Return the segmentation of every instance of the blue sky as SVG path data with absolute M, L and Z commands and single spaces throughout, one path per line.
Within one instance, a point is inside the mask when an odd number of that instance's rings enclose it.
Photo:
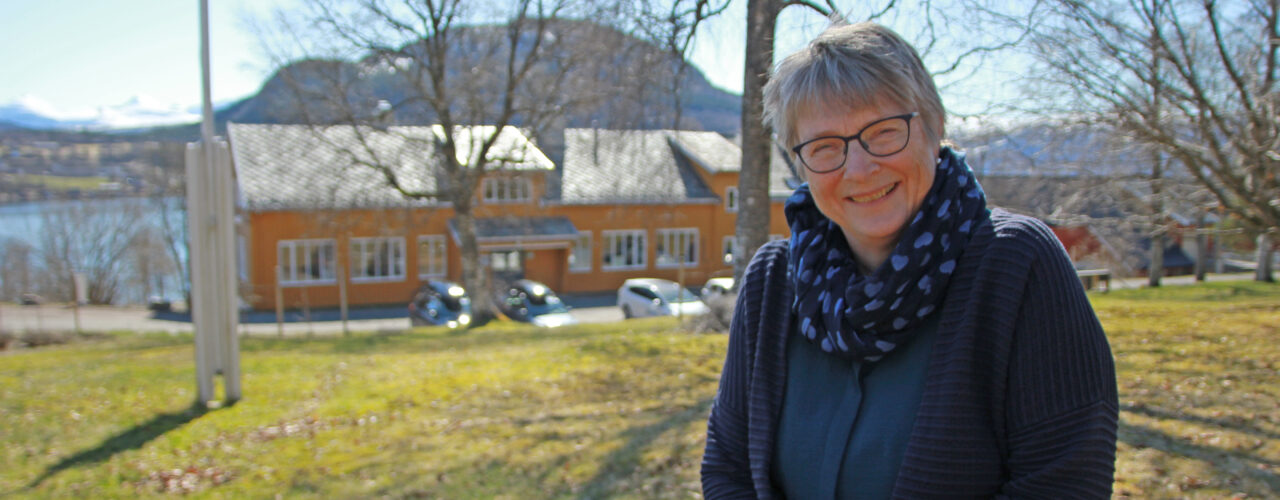
M 171 108 L 178 114 L 196 109 L 201 101 L 199 50 L 199 2 L 195 0 L 2 0 L 0 10 L 0 106 L 19 102 L 56 117 L 90 115 L 100 108 L 118 106 L 138 97 L 142 107 Z M 270 62 L 245 19 L 265 19 L 273 8 L 294 6 L 298 0 L 210 0 L 213 94 L 215 103 L 230 102 L 254 93 L 271 71 Z M 746 0 L 734 0 L 730 11 L 702 27 L 691 58 L 715 85 L 737 93 L 741 90 Z M 803 9 L 785 10 L 779 27 L 778 56 L 794 51 L 826 25 L 826 20 Z
M 155 0 L 6 0 L 0 3 L 0 72 L 0 106 L 24 98 L 37 99 L 65 113 L 84 113 L 97 107 L 119 105 L 139 95 L 161 104 L 188 107 L 198 105 L 201 99 L 199 53 L 199 13 L 197 1 Z M 266 12 L 261 6 L 270 2 L 235 0 L 212 0 L 210 6 L 214 100 L 227 101 L 255 92 L 267 72 L 265 59 L 257 56 L 257 41 L 241 26 L 240 12 Z

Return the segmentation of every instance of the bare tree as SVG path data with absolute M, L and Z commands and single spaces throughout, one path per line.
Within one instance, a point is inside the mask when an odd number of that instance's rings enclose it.
M 160 257 L 169 263 L 168 272 L 176 276 L 183 301 L 190 304 L 190 275 L 188 254 L 183 251 L 188 245 L 186 196 L 185 177 L 180 169 L 183 160 L 175 159 L 169 148 L 160 149 L 152 161 L 154 168 L 149 171 L 145 182 L 154 188 L 149 197 L 150 205 L 155 215 L 156 225 L 154 235 L 158 238 L 162 253 Z
M 1059 112 L 1094 117 L 1184 166 L 1187 174 L 1212 193 L 1218 204 L 1260 238 L 1259 281 L 1272 279 L 1266 265 L 1272 245 L 1266 240 L 1280 232 L 1280 183 L 1280 123 L 1275 118 L 1280 106 L 1276 93 L 1280 69 L 1280 0 L 1233 2 L 1175 0 L 1110 1 L 1046 0 L 1037 4 L 1036 22 L 1019 25 L 1034 31 L 1030 50 L 1046 70 L 1039 84 L 1058 90 L 1063 99 L 1053 102 Z
M 76 273 L 83 273 L 87 279 L 89 303 L 109 304 L 116 300 L 123 286 L 129 279 L 127 255 L 132 251 L 140 230 L 144 226 L 142 201 L 131 199 L 111 200 L 119 206 L 110 208 L 82 203 L 69 204 L 43 213 L 40 251 L 43 262 L 43 272 L 50 281 L 44 289 L 54 300 L 73 300 L 72 276 Z
M 462 264 L 462 280 L 473 299 L 474 324 L 482 324 L 495 314 L 476 236 L 475 202 L 481 180 L 492 171 L 529 161 L 527 150 L 510 148 L 508 127 L 517 125 L 534 138 L 564 127 L 563 117 L 572 110 L 597 105 L 620 90 L 599 82 L 624 82 L 625 71 L 645 71 L 618 59 L 617 30 L 569 19 L 601 19 L 624 11 L 619 3 L 561 0 L 403 2 L 308 0 L 303 24 L 292 23 L 296 40 L 329 42 L 330 59 L 311 62 L 286 78 L 305 121 L 320 130 L 333 123 L 353 127 L 355 142 L 334 147 L 345 151 L 351 163 L 367 167 L 407 199 L 430 199 L 449 203 L 454 211 Z M 433 154 L 436 183 L 427 189 L 401 175 L 394 154 L 382 158 L 373 140 L 413 127 L 393 127 L 405 122 L 435 124 L 437 133 L 429 137 L 415 131 L 398 137 L 406 148 Z M 358 62 L 345 62 L 346 57 L 359 57 Z
M 18 301 L 23 293 L 38 292 L 36 275 L 38 271 L 34 269 L 37 263 L 35 258 L 38 250 L 25 242 L 16 238 L 8 237 L 0 245 L 0 300 Z
M 128 265 L 125 273 L 128 278 L 125 282 L 125 291 L 136 291 L 140 299 L 149 300 L 151 296 L 165 296 L 164 288 L 165 278 L 172 276 L 181 276 L 178 261 L 173 260 L 169 241 L 159 225 L 148 224 L 139 228 L 131 244 L 127 255 Z M 157 217 L 162 217 L 167 214 L 161 213 Z

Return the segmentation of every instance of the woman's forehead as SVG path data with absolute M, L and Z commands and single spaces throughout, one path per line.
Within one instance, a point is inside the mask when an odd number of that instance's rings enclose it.
M 810 120 L 823 119 L 835 116 L 841 116 L 850 118 L 859 117 L 866 121 L 872 121 L 893 114 L 906 112 L 906 108 L 892 99 L 883 98 L 868 100 L 816 101 L 807 102 L 797 106 L 794 121 L 797 134 Z
M 841 113 L 854 114 L 864 111 L 877 111 L 895 108 L 901 108 L 905 105 L 890 92 L 884 90 L 872 93 L 837 92 L 832 89 L 827 91 L 800 97 L 795 105 L 793 116 L 798 119 L 832 113 Z

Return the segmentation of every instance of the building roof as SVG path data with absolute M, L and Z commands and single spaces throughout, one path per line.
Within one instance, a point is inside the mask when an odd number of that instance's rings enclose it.
M 230 123 L 228 128 L 241 200 L 249 211 L 328 208 L 375 208 L 431 205 L 434 201 L 409 199 L 387 184 L 385 177 L 370 165 L 376 164 L 389 166 L 402 186 L 408 191 L 431 192 L 447 187 L 447 179 L 435 160 L 444 129 L 439 126 L 395 126 L 384 129 L 344 126 L 314 127 L 303 125 L 267 125 Z M 504 169 L 525 170 L 551 170 L 554 166 L 517 128 L 505 127 L 486 157 Z M 459 142 L 458 157 L 463 164 L 478 152 L 478 139 L 492 133 L 493 126 L 458 128 L 453 137 Z
M 772 198 L 787 198 L 803 181 L 797 177 L 796 168 L 802 168 L 790 161 L 790 156 L 782 147 L 775 143 L 771 149 L 769 193 Z M 741 165 L 740 153 L 741 136 L 737 136 L 733 140 L 734 145 L 738 148 L 734 171 L 740 171 Z
M 682 202 L 694 200 L 717 200 L 716 196 L 686 162 L 679 162 L 670 141 L 670 130 L 615 130 L 570 128 L 565 130 L 565 155 L 562 173 L 561 201 L 565 203 L 640 202 Z
M 435 200 L 411 200 L 389 185 L 382 173 L 370 165 L 388 165 L 406 192 L 436 192 L 447 189 L 448 178 L 436 163 L 444 135 L 442 126 L 396 126 L 380 129 L 372 127 L 234 124 L 228 126 L 241 200 L 249 211 L 290 210 L 326 208 L 377 208 L 433 205 Z M 559 181 L 559 201 L 571 204 L 600 203 L 718 203 L 721 199 L 709 187 L 703 175 L 740 172 L 741 150 L 733 141 L 711 131 L 566 129 L 565 136 L 566 153 Z M 486 156 L 505 170 L 555 171 L 549 159 L 516 128 L 506 127 Z M 797 183 L 784 156 L 775 148 L 770 177 L 770 196 L 787 197 Z M 461 163 L 478 154 L 479 139 L 491 136 L 494 126 L 459 127 L 454 134 Z
M 698 169 L 710 174 L 739 172 L 741 164 L 741 149 L 730 140 L 715 132 L 672 130 L 619 130 L 572 128 L 565 131 L 565 152 L 560 200 L 566 203 L 621 203 L 711 201 L 720 199 L 697 174 Z M 775 154 L 770 183 L 770 196 L 786 197 L 794 187 L 786 181 L 793 176 L 780 154 Z
M 672 145 L 693 160 L 701 167 L 710 173 L 729 172 L 736 172 L 740 170 L 741 160 L 740 148 L 730 140 L 716 132 L 700 131 L 672 130 L 668 132 Z

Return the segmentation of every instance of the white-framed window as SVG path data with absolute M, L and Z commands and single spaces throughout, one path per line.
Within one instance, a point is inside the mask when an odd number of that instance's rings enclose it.
M 727 212 L 736 213 L 739 207 L 739 196 L 738 187 L 734 186 L 731 186 L 726 188 L 725 207 Z
M 658 229 L 656 238 L 655 257 L 657 268 L 668 268 L 680 266 L 688 267 L 698 265 L 698 230 L 694 228 L 681 228 L 677 229 Z
M 528 178 L 522 177 L 486 177 L 482 182 L 483 202 L 488 203 L 512 203 L 527 202 L 532 199 L 532 184 Z
M 422 278 L 441 277 L 446 276 L 447 268 L 446 239 L 444 235 L 424 235 L 417 238 L 418 277 Z
M 646 268 L 646 233 L 642 230 L 618 230 L 614 231 L 602 231 L 602 237 L 604 245 L 602 249 L 602 270 L 617 270 L 642 269 Z
M 722 243 L 722 252 L 724 264 L 729 265 L 734 263 L 737 246 L 737 239 L 735 235 L 724 236 Z
M 489 253 L 489 265 L 494 271 L 501 272 L 523 272 L 523 262 L 522 264 L 523 253 L 518 250 L 511 250 L 509 251 L 497 251 Z
M 388 281 L 403 280 L 405 276 L 405 240 L 401 237 L 370 237 L 366 238 L 352 238 L 350 251 L 351 271 L 352 281 Z
M 278 262 L 280 275 L 279 279 L 282 286 L 292 286 L 335 282 L 335 267 L 336 245 L 334 239 L 304 239 L 300 240 L 282 240 L 278 242 Z
M 572 243 L 568 257 L 568 267 L 571 272 L 583 272 L 590 271 L 592 267 L 592 251 L 591 244 L 592 240 L 590 232 L 579 232 Z

